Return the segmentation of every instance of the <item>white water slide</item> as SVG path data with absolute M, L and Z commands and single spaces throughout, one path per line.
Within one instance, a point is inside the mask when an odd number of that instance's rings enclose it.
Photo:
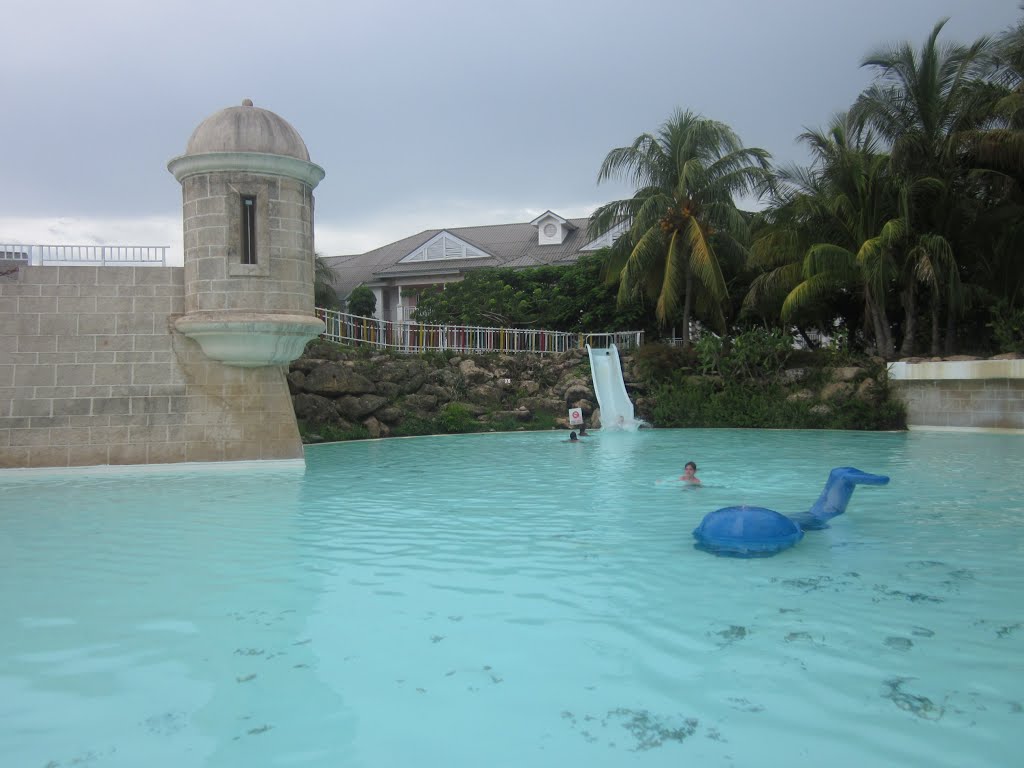
M 626 391 L 617 346 L 613 344 L 607 348 L 591 348 L 588 343 L 587 348 L 591 369 L 594 389 L 601 412 L 600 418 L 602 430 L 623 430 L 634 431 L 638 429 L 641 423 L 634 418 L 634 407 Z

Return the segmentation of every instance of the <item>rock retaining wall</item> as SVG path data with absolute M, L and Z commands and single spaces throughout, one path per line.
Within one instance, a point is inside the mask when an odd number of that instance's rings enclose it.
M 557 355 L 399 356 L 369 352 L 313 341 L 302 358 L 292 363 L 288 378 L 297 417 L 308 440 L 332 439 L 340 433 L 353 435 L 365 429 L 367 436 L 374 437 L 413 433 L 418 425 L 436 420 L 453 405 L 485 427 L 508 428 L 510 424 L 525 425 L 539 421 L 566 426 L 569 407 L 581 407 L 588 425 L 599 426 L 599 413 L 590 378 L 589 365 L 585 351 L 576 350 Z

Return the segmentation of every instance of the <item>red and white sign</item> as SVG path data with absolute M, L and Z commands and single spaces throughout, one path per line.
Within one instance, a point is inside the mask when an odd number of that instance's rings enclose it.
M 583 424 L 583 416 L 581 408 L 571 408 L 569 411 L 569 425 L 574 426 Z

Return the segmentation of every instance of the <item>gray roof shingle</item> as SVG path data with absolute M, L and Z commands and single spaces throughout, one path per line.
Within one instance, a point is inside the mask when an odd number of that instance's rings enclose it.
M 322 258 L 337 274 L 336 288 L 340 296 L 348 296 L 354 288 L 361 284 L 400 276 L 453 274 L 484 267 L 499 267 L 520 268 L 549 265 L 564 265 L 574 263 L 582 253 L 581 249 L 590 242 L 587 235 L 588 218 L 568 219 L 574 229 L 570 228 L 563 243 L 556 245 L 538 245 L 537 227 L 529 223 L 520 223 L 427 230 L 362 254 Z M 443 231 L 447 232 L 490 255 L 486 258 L 439 260 L 398 263 L 405 257 Z

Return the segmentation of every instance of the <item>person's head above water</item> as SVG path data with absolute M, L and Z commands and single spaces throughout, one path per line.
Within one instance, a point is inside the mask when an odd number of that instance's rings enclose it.
M 579 436 L 585 436 L 586 434 L 586 429 L 585 425 L 581 425 L 579 431 Z
M 697 465 L 693 461 L 689 461 L 684 465 L 684 470 L 691 470 L 695 473 L 697 469 Z
M 577 441 L 578 439 L 577 433 L 575 431 L 571 431 L 569 436 L 569 440 L 572 441 Z

